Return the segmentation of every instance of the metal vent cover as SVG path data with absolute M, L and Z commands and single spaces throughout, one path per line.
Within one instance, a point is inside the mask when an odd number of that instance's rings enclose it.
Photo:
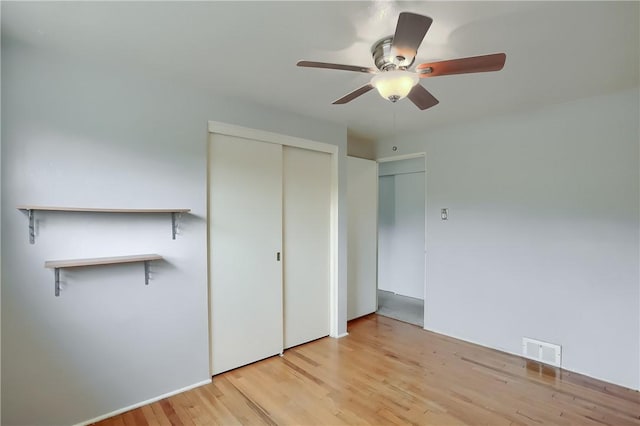
M 543 363 L 559 367 L 561 366 L 561 345 L 551 343 L 529 338 L 523 337 L 522 340 L 522 352 L 524 357 Z

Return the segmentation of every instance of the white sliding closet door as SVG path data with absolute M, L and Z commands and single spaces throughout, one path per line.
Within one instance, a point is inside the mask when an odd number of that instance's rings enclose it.
M 212 134 L 209 154 L 210 176 L 209 188 L 210 254 L 212 372 L 216 374 L 280 353 L 283 348 L 282 295 L 282 263 L 275 258 L 281 250 L 282 234 L 282 145 L 273 144 L 217 134 Z
M 283 200 L 284 240 L 284 347 L 288 348 L 329 335 L 330 326 L 329 305 L 331 173 L 331 159 L 330 154 L 285 146 L 284 151 L 284 196 Z

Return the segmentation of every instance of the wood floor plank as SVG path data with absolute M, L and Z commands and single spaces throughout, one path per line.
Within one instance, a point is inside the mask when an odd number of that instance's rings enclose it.
M 287 350 L 283 357 L 273 357 L 214 377 L 212 383 L 100 422 L 100 426 L 157 425 L 161 426 L 198 425 L 439 425 L 581 425 L 640 426 L 640 396 L 638 392 L 571 372 L 531 362 L 522 358 L 426 331 L 414 326 L 374 314 L 349 322 L 349 336 L 339 339 L 325 338 Z
M 155 404 L 150 404 L 144 406 L 140 408 L 140 410 L 142 414 L 148 423 L 149 426 L 163 426 L 166 425 L 162 423 L 157 417 L 153 410 L 153 405 Z

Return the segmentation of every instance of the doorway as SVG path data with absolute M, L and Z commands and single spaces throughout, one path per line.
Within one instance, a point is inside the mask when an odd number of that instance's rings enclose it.
M 414 158 L 380 162 L 378 170 L 378 200 L 378 286 L 377 290 L 379 314 L 424 327 L 425 269 L 425 161 L 424 156 Z

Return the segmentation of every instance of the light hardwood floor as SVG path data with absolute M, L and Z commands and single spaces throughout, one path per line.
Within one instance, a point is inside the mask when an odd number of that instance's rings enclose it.
M 215 424 L 320 425 L 363 424 L 384 425 L 403 424 L 426 425 L 482 424 L 487 425 L 557 424 L 562 425 L 640 425 L 640 393 L 566 371 L 542 366 L 517 357 L 429 332 L 415 326 L 373 314 L 349 323 L 349 336 L 341 339 L 324 338 L 286 351 L 284 357 L 275 357 L 216 376 L 212 383 L 103 421 L 98 425 L 211 425 Z

